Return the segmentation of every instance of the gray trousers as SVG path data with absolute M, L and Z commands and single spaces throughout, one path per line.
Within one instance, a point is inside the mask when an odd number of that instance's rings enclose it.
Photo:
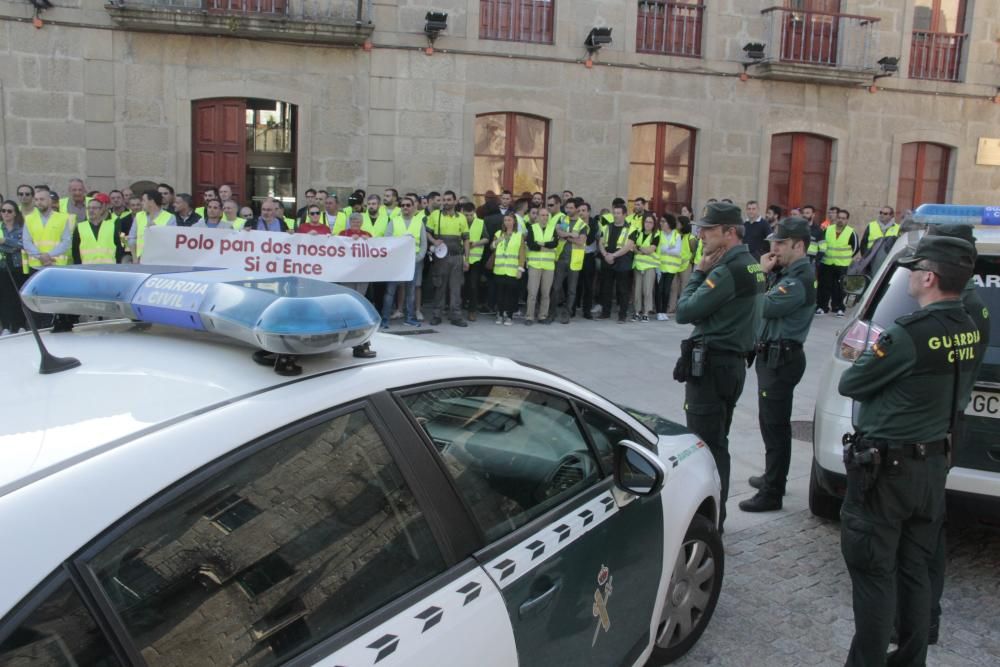
M 580 272 L 571 270 L 568 262 L 556 262 L 552 290 L 552 302 L 556 305 L 558 312 L 568 314 L 573 309 L 576 299 L 577 288 Z
M 450 307 L 449 319 L 461 319 L 461 291 L 464 278 L 463 273 L 464 260 L 461 254 L 450 254 L 442 259 L 436 259 L 433 264 L 431 276 L 434 289 L 433 317 L 440 318 L 446 309 L 446 298 Z

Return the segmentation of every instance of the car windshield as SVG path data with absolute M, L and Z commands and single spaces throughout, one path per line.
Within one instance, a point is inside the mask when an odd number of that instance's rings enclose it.
M 1000 383 L 1000 301 L 1000 257 L 988 256 L 980 256 L 976 262 L 975 275 L 978 294 L 993 315 L 998 317 L 990 317 L 990 344 L 978 380 L 983 381 Z M 893 324 L 896 319 L 919 308 L 915 300 L 907 294 L 909 271 L 897 265 L 893 267 L 891 275 L 878 287 L 879 291 L 871 302 L 864 317 L 883 329 Z

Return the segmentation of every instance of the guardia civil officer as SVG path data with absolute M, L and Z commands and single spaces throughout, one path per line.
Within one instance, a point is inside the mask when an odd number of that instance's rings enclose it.
M 966 404 L 973 388 L 980 333 L 962 305 L 961 294 L 973 272 L 974 247 L 963 239 L 925 235 L 912 255 L 898 261 L 910 270 L 908 291 L 921 308 L 896 320 L 840 377 L 839 393 L 860 402 L 855 434 L 844 438 L 847 492 L 841 513 L 842 552 L 852 580 L 855 633 L 846 665 L 923 665 L 926 661 L 931 603 L 930 564 L 939 539 L 945 508 L 945 482 L 948 469 L 946 436 L 953 427 L 957 406 Z M 898 600 L 899 646 L 895 652 L 885 655 Z
M 708 206 L 703 220 L 692 223 L 701 228 L 703 257 L 694 270 L 679 299 L 675 320 L 682 324 L 695 324 L 693 335 L 682 346 L 681 358 L 675 371 L 675 379 L 685 382 L 685 409 L 687 426 L 703 440 L 713 454 L 721 480 L 720 531 L 726 515 L 725 504 L 728 495 L 730 466 L 728 435 L 736 403 L 742 393 L 746 372 L 746 358 L 753 350 L 760 319 L 760 299 L 764 286 L 764 276 L 759 265 L 742 241 L 743 222 L 740 208 L 730 203 L 713 203 Z
M 763 299 L 761 327 L 757 345 L 756 366 L 758 393 L 759 426 L 765 447 L 765 470 L 763 476 L 750 477 L 750 485 L 759 490 L 755 496 L 740 503 L 739 508 L 748 513 L 781 510 L 791 455 L 791 420 L 794 390 L 804 374 L 806 360 L 803 346 L 814 316 L 815 298 L 815 272 L 807 253 L 811 239 L 808 221 L 798 216 L 780 221 L 774 233 L 767 237 L 771 251 L 762 255 L 760 263 L 771 284 Z

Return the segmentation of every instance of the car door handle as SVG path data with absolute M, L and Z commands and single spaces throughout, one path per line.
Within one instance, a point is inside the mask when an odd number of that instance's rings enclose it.
M 519 616 L 522 620 L 528 618 L 542 611 L 552 600 L 561 585 L 561 580 L 555 580 L 550 587 L 540 594 L 525 601 L 519 608 Z

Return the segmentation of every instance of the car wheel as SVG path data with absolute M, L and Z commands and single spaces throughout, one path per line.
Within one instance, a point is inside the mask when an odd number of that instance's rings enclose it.
M 696 514 L 686 533 L 667 588 L 665 604 L 657 628 L 654 647 L 648 665 L 663 665 L 678 659 L 690 650 L 707 627 L 716 606 L 721 588 L 724 569 L 724 553 L 722 541 L 716 526 L 708 518 Z
M 842 499 L 825 491 L 820 484 L 816 469 L 817 464 L 814 460 L 811 471 L 808 494 L 808 502 L 811 513 L 817 517 L 829 520 L 839 520 Z

